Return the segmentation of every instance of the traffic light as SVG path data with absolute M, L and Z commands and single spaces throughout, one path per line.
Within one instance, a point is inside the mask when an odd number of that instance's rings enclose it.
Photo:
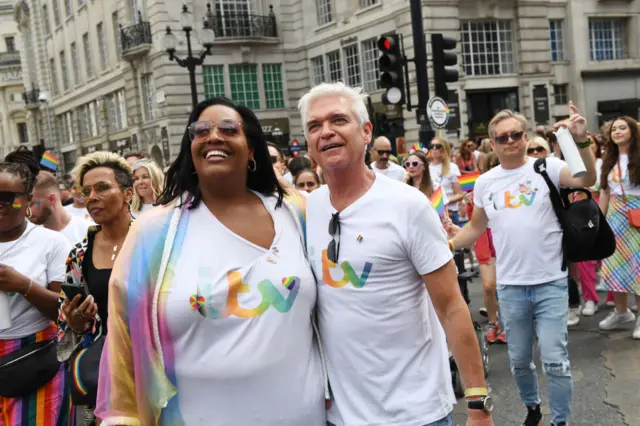
M 446 68 L 449 66 L 453 66 L 457 64 L 457 56 L 455 52 L 451 52 L 456 48 L 457 43 L 456 39 L 451 37 L 446 37 L 441 34 L 431 34 L 434 80 L 436 96 L 440 97 L 446 101 L 448 100 L 448 92 L 447 83 L 452 83 L 458 81 L 459 75 L 457 70 Z
M 382 36 L 378 41 L 378 47 L 381 52 L 379 60 L 380 78 L 381 87 L 386 90 L 382 97 L 383 104 L 405 104 L 405 91 L 403 74 L 405 62 L 400 48 L 399 35 L 393 33 L 392 35 Z

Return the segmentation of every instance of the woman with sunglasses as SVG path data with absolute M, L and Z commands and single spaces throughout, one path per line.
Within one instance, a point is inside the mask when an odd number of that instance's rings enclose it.
M 461 174 L 457 165 L 451 162 L 451 146 L 446 140 L 439 138 L 434 138 L 430 147 L 431 161 L 429 165 L 429 171 L 434 184 L 434 190 L 441 186 L 448 199 L 447 208 L 451 219 L 454 224 L 459 225 L 459 202 L 463 199 L 465 195 L 459 183 L 458 178 Z
M 479 170 L 475 153 L 476 145 L 473 140 L 467 140 L 460 146 L 460 150 L 456 155 L 456 164 L 463 175 L 465 174 L 474 173 Z
M 80 287 L 82 293 L 70 298 L 62 291 L 60 301 L 60 315 L 58 319 L 58 326 L 63 334 L 58 346 L 58 358 L 63 361 L 68 361 L 78 348 L 79 343 L 84 348 L 94 344 L 102 344 L 100 338 L 108 335 L 108 305 L 110 300 L 109 283 L 115 260 L 120 252 L 131 223 L 130 204 L 134 195 L 132 170 L 125 159 L 114 153 L 99 151 L 81 157 L 74 168 L 73 173 L 92 220 L 96 225 L 89 228 L 86 237 L 72 249 L 67 260 L 66 277 L 65 284 Z M 94 404 L 74 407 L 75 426 L 92 425 L 95 420 L 93 413 Z M 82 387 L 74 380 L 69 386 L 75 387 L 74 393 L 83 391 Z M 87 389 L 94 399 L 97 388 Z M 77 401 L 72 401 L 77 406 Z
M 545 158 L 549 155 L 550 151 L 549 146 L 546 140 L 539 136 L 537 136 L 531 139 L 527 147 L 527 156 L 535 158 Z
M 38 163 L 32 152 L 22 148 L 8 155 L 0 165 L 0 424 L 4 426 L 62 426 L 68 423 L 68 402 L 65 391 L 64 368 L 57 361 L 55 350 L 55 338 L 58 329 L 53 323 L 57 317 L 57 300 L 65 274 L 65 261 L 71 245 L 62 234 L 33 224 L 29 221 L 31 196 L 39 169 Z M 11 372 L 12 367 L 19 371 Z
M 167 173 L 166 187 L 158 202 L 161 206 L 146 213 L 144 221 L 135 222 L 112 276 L 108 336 L 102 359 L 97 414 L 109 424 L 128 425 L 207 425 L 326 426 L 322 366 L 311 319 L 316 300 L 316 283 L 305 253 L 302 198 L 286 196 L 277 179 L 260 123 L 252 111 L 225 98 L 213 98 L 197 105 L 189 118 L 179 154 Z
M 131 204 L 131 211 L 134 216 L 138 216 L 142 213 L 152 208 L 155 204 L 159 195 L 162 191 L 164 182 L 164 174 L 158 165 L 152 159 L 144 158 L 135 162 L 132 167 L 133 171 L 133 179 L 134 195 Z
M 414 187 L 430 198 L 434 192 L 434 185 L 430 175 L 429 166 L 428 168 L 429 161 L 426 155 L 420 151 L 413 151 L 407 158 L 404 163 L 404 167 L 407 173 L 407 184 Z M 443 190 L 443 202 L 446 206 L 448 200 L 446 194 Z

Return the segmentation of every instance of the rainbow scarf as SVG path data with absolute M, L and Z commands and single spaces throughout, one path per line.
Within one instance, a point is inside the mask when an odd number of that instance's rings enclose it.
M 462 191 L 469 192 L 473 191 L 476 182 L 481 173 L 479 172 L 475 172 L 460 176 L 458 179 L 461 186 Z
M 59 163 L 59 160 L 57 156 L 51 152 L 50 151 L 46 151 L 43 155 L 40 162 L 41 166 L 45 167 L 51 170 L 56 171 Z
M 429 198 L 433 206 L 441 217 L 444 215 L 445 207 L 442 189 L 441 185 Z

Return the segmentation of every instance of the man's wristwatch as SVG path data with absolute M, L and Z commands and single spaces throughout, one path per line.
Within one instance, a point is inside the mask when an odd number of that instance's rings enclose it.
M 468 409 L 481 410 L 488 414 L 492 412 L 494 408 L 494 404 L 492 398 L 488 396 L 481 397 L 483 398 L 472 400 L 467 400 L 468 405 Z

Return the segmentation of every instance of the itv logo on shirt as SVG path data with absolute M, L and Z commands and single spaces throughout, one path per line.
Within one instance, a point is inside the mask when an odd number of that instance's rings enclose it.
M 328 285 L 335 288 L 341 288 L 350 283 L 356 288 L 360 288 L 364 287 L 366 283 L 373 266 L 370 262 L 365 262 L 364 268 L 359 276 L 349 262 L 346 261 L 340 262 L 340 266 L 343 272 L 343 277 L 339 280 L 334 280 L 331 274 L 331 270 L 337 268 L 337 264 L 329 260 L 327 251 L 326 249 L 322 251 L 322 280 Z
M 529 181 L 527 183 L 519 185 L 518 189 L 513 192 L 513 193 L 509 190 L 505 191 L 504 196 L 504 204 L 506 208 L 516 209 L 525 206 L 531 206 L 534 202 L 538 189 L 532 189 Z

